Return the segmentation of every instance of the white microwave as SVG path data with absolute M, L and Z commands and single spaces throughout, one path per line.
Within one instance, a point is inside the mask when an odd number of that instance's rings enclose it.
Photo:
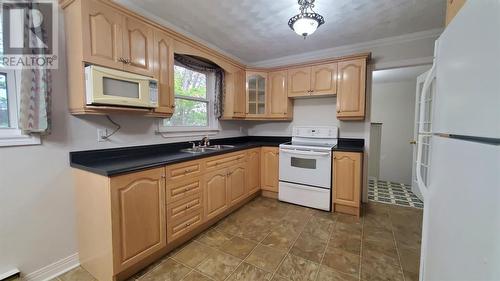
M 86 105 L 101 105 L 124 106 L 147 108 L 154 108 L 158 106 L 158 80 L 149 77 L 130 73 L 113 69 L 93 65 L 85 67 Z

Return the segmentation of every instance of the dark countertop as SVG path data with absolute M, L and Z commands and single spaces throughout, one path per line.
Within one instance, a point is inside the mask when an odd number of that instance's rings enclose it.
M 129 172 L 142 170 L 150 168 L 192 160 L 253 148 L 265 146 L 279 146 L 279 144 L 288 142 L 292 139 L 288 137 L 248 136 L 244 137 L 216 139 L 209 140 L 212 145 L 221 144 L 227 144 L 234 145 L 234 148 L 228 148 L 217 151 L 212 151 L 196 154 L 179 151 L 192 146 L 187 142 L 140 146 L 118 148 L 70 152 L 70 166 L 76 168 L 106 176 L 112 176 Z M 364 140 L 356 139 L 339 139 L 339 144 L 332 150 L 337 151 L 342 151 L 363 152 Z

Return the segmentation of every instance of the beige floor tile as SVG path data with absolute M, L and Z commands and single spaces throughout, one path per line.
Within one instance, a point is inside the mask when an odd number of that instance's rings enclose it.
M 151 271 L 146 274 L 137 280 L 144 281 L 175 281 L 180 280 L 189 273 L 191 269 L 177 262 L 170 258 L 163 262 Z
M 278 275 L 274 275 L 274 278 L 273 276 L 272 281 L 289 281 L 289 279 L 282 277 Z
M 320 268 L 317 279 L 315 280 L 320 281 L 357 281 L 359 280 L 358 276 L 346 274 L 335 270 L 326 266 L 322 265 Z
M 386 240 L 392 241 L 394 240 L 394 236 L 392 232 L 392 230 L 389 230 L 384 228 L 373 226 L 364 226 L 363 229 L 363 239 L 366 240 L 377 240 L 375 241 Z
M 320 239 L 309 234 L 303 232 L 296 241 L 292 248 L 290 252 L 292 254 L 306 259 L 314 262 L 318 263 L 320 262 L 324 252 L 327 245 L 327 241 Z
M 255 266 L 269 272 L 274 272 L 286 254 L 286 251 L 280 250 L 262 245 L 258 245 L 253 251 L 244 261 Z
M 207 246 L 196 241 L 193 241 L 190 243 L 175 255 L 172 258 L 176 260 L 191 267 L 195 267 L 199 264 L 206 258 L 208 257 L 210 253 L 214 251 L 213 249 Z
M 78 267 L 58 277 L 61 281 L 92 281 L 97 280 L 90 275 L 86 270 L 81 267 Z
M 242 259 L 246 258 L 251 251 L 256 247 L 257 243 L 256 243 L 252 241 L 240 238 L 241 237 L 235 237 L 237 236 L 231 238 L 231 240 L 227 241 L 221 246 L 218 248 L 222 251 L 229 254 L 239 258 Z
M 361 224 L 362 222 L 362 216 L 361 218 L 357 218 L 356 216 L 341 214 L 340 213 L 337 219 L 337 223 L 338 222 L 349 224 Z
M 417 273 L 418 275 L 420 268 L 420 251 L 414 249 L 403 247 L 400 248 L 398 248 L 400 256 L 401 264 L 402 267 L 404 272 L 405 271 L 411 273 Z
M 404 275 L 405 279 L 405 281 L 419 281 L 419 275 L 418 271 L 417 273 L 410 272 L 403 270 Z
M 228 254 L 218 251 L 214 251 L 202 262 L 195 268 L 200 271 L 200 272 L 216 280 L 223 280 L 229 276 L 237 267 L 240 264 L 241 260 Z
M 238 267 L 230 276 L 227 280 L 230 281 L 247 281 L 268 280 L 271 278 L 272 274 L 256 267 L 247 263 L 243 262 Z
M 345 234 L 352 237 L 357 237 L 361 238 L 362 231 L 362 227 L 361 224 L 353 224 L 340 222 L 336 222 L 333 228 L 332 234 L 330 235 Z
M 262 244 L 271 247 L 278 249 L 284 250 L 288 250 L 293 244 L 294 242 L 297 238 L 299 234 L 295 231 L 289 231 L 278 229 L 276 230 L 272 230 L 269 234 L 262 242 Z
M 197 241 L 206 245 L 215 247 L 219 247 L 223 245 L 226 242 L 230 240 L 232 236 L 229 235 L 225 233 L 212 228 L 199 237 L 198 236 Z
M 381 263 L 391 264 L 392 265 L 399 266 L 399 260 L 397 256 L 395 257 L 388 256 L 381 252 L 369 250 L 367 249 L 363 249 L 362 259 L 362 263 L 367 260 L 375 260 Z
M 205 276 L 198 272 L 194 271 L 193 271 L 187 275 L 187 276 L 182 279 L 182 281 L 211 281 L 213 280 L 206 276 Z
M 329 243 L 329 247 L 337 248 L 351 253 L 354 254 L 359 255 L 361 250 L 361 240 L 359 237 L 355 236 L 351 236 L 347 234 L 334 234 L 331 238 Z
M 404 279 L 403 275 L 401 271 L 400 266 L 393 265 L 388 263 L 384 263 L 374 259 L 363 259 L 361 266 L 361 279 L 367 281 L 403 281 Z
M 358 274 L 359 270 L 360 260 L 360 256 L 340 249 L 328 247 L 325 253 L 323 260 L 323 264 L 333 269 L 344 273 L 351 274 Z
M 289 254 L 280 266 L 276 273 L 280 276 L 284 277 L 291 281 L 302 281 L 315 280 L 317 273 L 319 269 L 319 264 L 313 262 L 293 255 Z
M 398 254 L 397 254 L 395 242 L 390 240 L 384 240 L 380 241 L 374 240 L 363 240 L 363 251 L 368 250 L 369 250 L 381 253 L 387 256 L 389 256 L 397 259 L 398 258 Z

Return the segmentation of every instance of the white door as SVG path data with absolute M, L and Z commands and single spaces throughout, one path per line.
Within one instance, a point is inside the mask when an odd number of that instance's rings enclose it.
M 424 115 L 422 127 L 427 132 L 431 132 L 431 123 L 432 101 L 435 90 L 435 83 L 432 83 L 428 93 L 426 94 L 424 99 L 422 99 L 422 90 L 424 82 L 429 72 L 428 71 L 417 77 L 416 89 L 416 93 L 414 131 L 413 151 L 412 172 L 412 179 L 411 186 L 412 192 L 416 195 L 423 201 L 423 197 L 419 187 L 418 187 L 416 174 L 417 164 L 417 141 L 419 138 L 420 110 L 422 105 L 424 108 Z M 427 183 L 430 160 L 429 158 L 430 152 L 430 136 L 422 136 L 423 141 L 422 146 L 422 164 L 420 168 L 422 171 L 422 176 Z

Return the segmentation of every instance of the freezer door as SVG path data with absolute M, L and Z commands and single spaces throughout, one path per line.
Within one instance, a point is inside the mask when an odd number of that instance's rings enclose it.
M 500 280 L 500 146 L 433 136 L 432 141 L 432 150 L 430 180 L 428 191 L 425 202 L 422 243 L 421 280 L 455 281 L 460 280 Z
M 494 138 L 500 138 L 500 57 L 498 53 L 500 49 L 500 1 L 467 1 L 461 10 L 440 36 L 436 56 L 436 63 L 437 91 L 434 108 L 433 132 L 446 133 L 461 135 Z

